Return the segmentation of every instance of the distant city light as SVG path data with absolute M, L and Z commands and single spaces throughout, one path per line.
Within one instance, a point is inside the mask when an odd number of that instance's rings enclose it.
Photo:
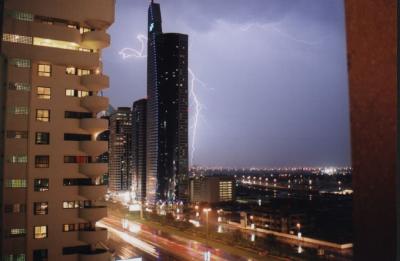
M 128 227 L 128 220 L 125 218 L 124 217 L 121 221 L 121 222 L 123 229 L 127 229 Z
M 205 253 L 204 251 L 204 261 L 210 261 L 211 259 L 211 255 L 210 251 L 206 251 Z
M 135 212 L 140 211 L 141 207 L 140 204 L 133 204 L 129 205 L 129 211 L 131 212 Z
M 192 220 L 192 219 L 188 221 L 191 223 L 196 227 L 200 227 L 200 222 L 196 220 Z
M 137 233 L 141 231 L 141 229 L 140 225 L 135 224 L 131 223 L 129 223 L 129 231 L 133 233 Z
M 218 231 L 218 233 L 222 233 L 223 232 L 222 225 L 218 225 L 217 233 Z
M 297 251 L 297 253 L 301 254 L 304 250 L 303 249 L 301 246 L 298 246 Z

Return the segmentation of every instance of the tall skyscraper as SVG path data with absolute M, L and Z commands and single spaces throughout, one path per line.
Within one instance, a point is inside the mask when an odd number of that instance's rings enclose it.
M 132 164 L 132 113 L 130 107 L 119 107 L 110 117 L 109 151 L 109 162 L 108 181 L 110 191 L 115 192 L 130 191 L 132 187 L 132 170 L 131 172 Z
M 166 201 L 187 200 L 188 196 L 188 36 L 184 34 L 172 33 L 162 33 L 162 27 L 160 5 L 151 1 L 148 12 L 148 39 L 147 92 L 148 96 L 147 115 L 147 167 L 146 198 L 149 203 L 154 203 L 159 200 Z
M 133 164 L 132 162 L 133 181 L 137 199 L 140 201 L 144 201 L 146 197 L 146 133 L 147 99 L 141 99 L 134 102 L 132 110 L 132 158 Z
M 109 260 L 110 255 L 105 249 L 99 249 L 99 242 L 107 239 L 107 230 L 95 228 L 95 222 L 107 215 L 107 208 L 97 201 L 106 193 L 106 187 L 100 183 L 99 178 L 107 169 L 107 163 L 98 162 L 96 157 L 107 150 L 107 142 L 97 141 L 97 134 L 108 128 L 108 121 L 97 117 L 98 113 L 108 108 L 108 98 L 99 96 L 101 90 L 107 88 L 109 83 L 108 77 L 102 74 L 101 50 L 110 45 L 110 37 L 105 31 L 114 21 L 114 0 L 17 0 L 5 0 L 2 33 L 2 57 L 7 58 L 1 69 L 0 76 L 7 84 L 0 84 L 1 99 L 4 103 L 0 110 L 5 119 L 0 121 L 0 132 L 5 133 L 1 140 L 0 180 L 1 180 L 0 259 L 17 261 L 70 260 Z

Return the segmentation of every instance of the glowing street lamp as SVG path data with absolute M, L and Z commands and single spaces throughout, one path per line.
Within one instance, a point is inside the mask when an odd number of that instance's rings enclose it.
M 299 223 L 297 223 L 296 226 L 299 231 L 301 227 L 301 224 Z

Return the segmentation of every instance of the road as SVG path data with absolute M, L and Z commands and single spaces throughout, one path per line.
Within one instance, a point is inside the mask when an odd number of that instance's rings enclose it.
M 121 218 L 114 216 L 110 216 L 97 223 L 98 226 L 107 228 L 111 237 L 107 243 L 108 248 L 115 250 L 116 255 L 124 259 L 142 256 L 144 260 L 208 260 L 223 261 L 227 260 L 248 261 L 252 259 L 231 255 L 221 250 L 210 247 L 196 241 L 183 238 L 167 234 L 152 228 L 131 221 L 127 221 L 123 224 Z

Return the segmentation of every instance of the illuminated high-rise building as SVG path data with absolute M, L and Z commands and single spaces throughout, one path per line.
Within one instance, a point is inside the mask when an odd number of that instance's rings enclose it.
M 136 194 L 136 198 L 141 201 L 144 201 L 146 197 L 146 128 L 147 112 L 146 114 L 147 106 L 147 99 L 141 99 L 134 102 L 132 109 L 132 170 L 134 190 Z
M 193 203 L 201 203 L 199 202 L 207 203 L 211 203 L 226 202 L 235 201 L 235 178 L 228 176 L 207 176 L 205 177 L 195 177 L 190 179 L 190 201 Z
M 117 110 L 110 115 L 109 153 L 109 160 L 108 181 L 109 191 L 114 192 L 131 191 L 132 187 L 132 153 L 132 113 L 130 107 L 118 107 Z
M 152 1 L 149 6 L 148 17 L 148 44 L 147 87 L 148 100 L 147 105 L 147 157 L 146 198 L 148 202 L 186 200 L 188 199 L 188 36 L 184 34 L 172 33 L 162 33 L 162 27 L 160 5 Z
M 18 261 L 70 260 L 103 261 L 110 260 L 110 253 L 103 249 L 99 243 L 107 239 L 107 230 L 94 227 L 96 222 L 107 215 L 107 208 L 98 201 L 106 192 L 106 188 L 99 179 L 107 170 L 107 163 L 98 161 L 98 156 L 107 151 L 107 141 L 97 140 L 98 133 L 108 129 L 108 120 L 99 118 L 99 113 L 108 108 L 108 98 L 101 95 L 101 91 L 109 86 L 109 78 L 102 73 L 101 50 L 110 45 L 110 37 L 105 31 L 114 21 L 115 0 L 6 0 L 1 2 L 4 6 L 4 15 L 2 21 L 2 41 L 0 75 L 1 80 L 0 89 L 0 155 L 0 213 L 0 259 Z

